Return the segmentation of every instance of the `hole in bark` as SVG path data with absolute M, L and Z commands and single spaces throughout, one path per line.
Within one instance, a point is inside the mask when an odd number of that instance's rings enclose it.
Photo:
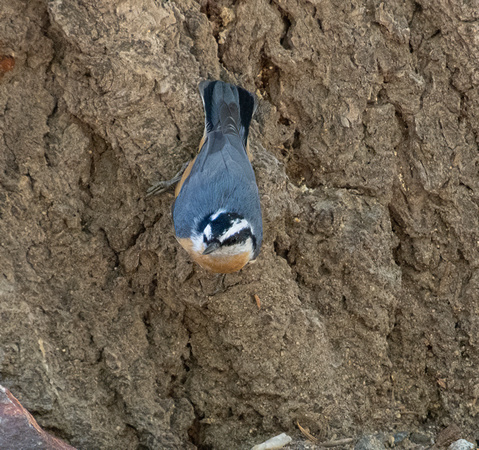
M 291 50 L 292 48 L 292 44 L 289 36 L 288 35 L 289 30 L 291 26 L 291 22 L 289 18 L 285 15 L 282 16 L 284 17 L 282 17 L 285 29 L 281 38 L 280 39 L 280 43 L 283 48 L 287 50 Z

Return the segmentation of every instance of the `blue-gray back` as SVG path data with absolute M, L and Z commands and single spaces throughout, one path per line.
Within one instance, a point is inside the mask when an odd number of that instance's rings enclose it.
M 205 142 L 197 157 L 189 176 L 184 183 L 173 207 L 173 216 L 176 235 L 180 238 L 190 237 L 198 232 L 195 228 L 203 218 L 220 210 L 240 214 L 253 226 L 257 241 L 257 250 L 259 254 L 262 238 L 262 223 L 259 196 L 254 173 L 245 149 L 251 119 L 256 107 L 256 99 L 252 94 L 242 88 L 218 81 L 203 81 L 199 87 L 205 110 Z
M 176 235 L 180 238 L 189 237 L 196 231 L 194 226 L 206 216 L 214 213 L 222 209 L 229 212 L 234 212 L 243 216 L 253 226 L 259 250 L 262 238 L 262 228 L 261 213 L 258 190 L 253 170 L 239 137 L 216 132 L 208 133 L 206 141 L 194 164 L 189 177 L 185 181 L 174 205 L 173 214 Z M 192 218 L 198 218 L 197 222 L 193 223 Z

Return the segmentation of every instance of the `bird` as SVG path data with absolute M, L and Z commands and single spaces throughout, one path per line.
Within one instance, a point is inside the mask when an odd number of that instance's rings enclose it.
M 199 83 L 199 90 L 203 104 L 205 116 L 205 128 L 196 157 L 188 164 L 175 188 L 175 199 L 172 209 L 175 236 L 179 243 L 189 254 L 194 261 L 211 272 L 224 274 L 238 271 L 248 263 L 255 261 L 260 252 L 263 238 L 262 216 L 259 193 L 254 171 L 250 161 L 248 138 L 250 124 L 257 107 L 257 97 L 244 88 L 218 80 L 214 81 L 206 81 Z

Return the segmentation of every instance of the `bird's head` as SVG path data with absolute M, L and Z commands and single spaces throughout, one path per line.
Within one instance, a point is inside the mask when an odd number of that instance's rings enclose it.
M 197 225 L 195 234 L 192 238 L 192 249 L 195 254 L 195 258 L 202 266 L 214 271 L 226 273 L 236 271 L 240 269 L 255 256 L 257 242 L 252 225 L 243 217 L 236 213 L 221 210 L 207 216 L 201 221 Z

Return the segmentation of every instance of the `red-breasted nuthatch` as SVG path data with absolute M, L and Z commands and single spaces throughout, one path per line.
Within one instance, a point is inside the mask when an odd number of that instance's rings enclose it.
M 262 242 L 262 217 L 258 190 L 254 173 L 249 158 L 248 133 L 251 120 L 257 106 L 256 97 L 243 88 L 219 81 L 202 81 L 199 86 L 205 112 L 205 128 L 198 155 L 189 164 L 176 187 L 173 209 L 173 219 L 176 238 L 196 262 L 205 268 L 217 273 L 231 273 L 239 270 L 246 264 L 258 256 Z

